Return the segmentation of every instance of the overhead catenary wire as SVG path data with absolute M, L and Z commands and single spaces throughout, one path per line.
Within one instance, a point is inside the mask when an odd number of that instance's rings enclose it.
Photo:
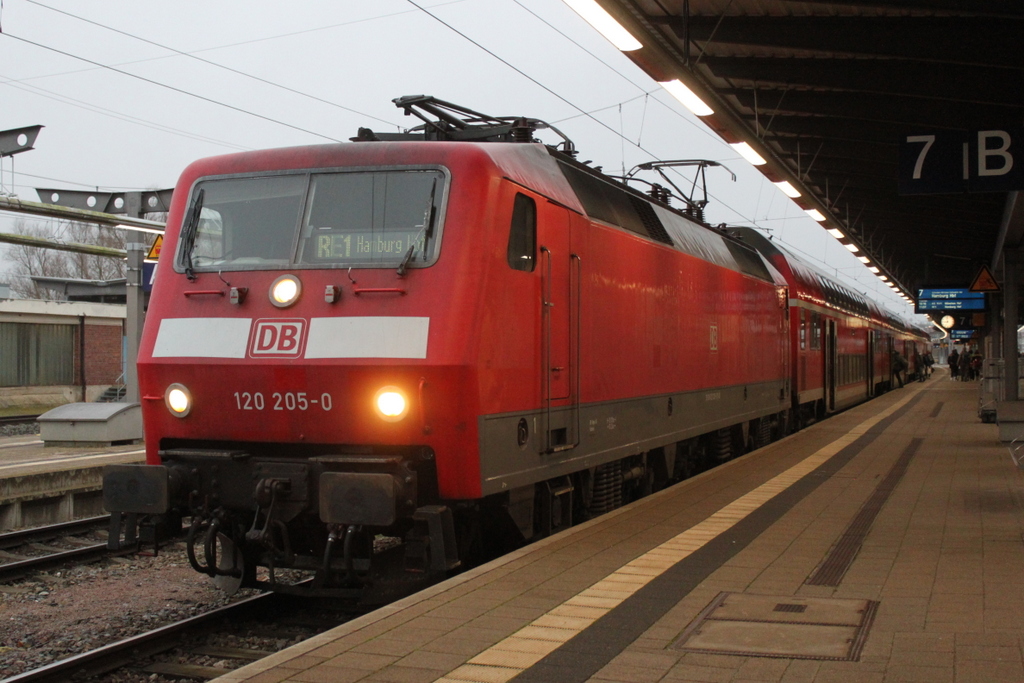
M 342 140 L 254 112 L 164 83 L 151 79 L 114 67 L 50 46 L 15 35 L 5 31 L 0 35 L 5 37 L 87 63 L 166 89 L 218 106 L 249 116 L 292 129 L 303 133 L 334 142 L 342 142 Z
M 419 10 L 412 9 L 322 26 L 318 26 L 291 32 L 212 46 L 191 51 L 187 54 L 191 55 L 208 52 L 223 50 L 302 35 L 385 19 L 405 14 L 415 13 Z M 19 79 L 19 83 L 37 79 L 76 74 L 93 70 L 100 67 L 91 67 L 82 69 L 44 74 Z M 112 65 L 121 67 L 173 58 L 170 54 L 157 57 L 151 57 L 121 62 Z M 448 2 L 439 3 L 431 7 L 438 7 L 465 2 L 468 0 L 452 0 Z
M 47 90 L 38 86 L 26 83 L 1 75 L 6 80 L 0 81 L 1 85 L 24 91 L 34 95 L 73 106 L 105 116 L 162 132 L 206 143 L 243 151 L 252 148 L 192 133 L 144 119 L 108 109 Z
M 51 7 L 35 0 L 26 0 L 26 2 L 80 21 L 133 39 L 172 52 L 177 55 L 191 59 L 256 81 L 342 110 L 400 128 L 392 122 L 351 108 L 270 80 L 233 68 L 157 42 L 92 20 L 66 11 Z

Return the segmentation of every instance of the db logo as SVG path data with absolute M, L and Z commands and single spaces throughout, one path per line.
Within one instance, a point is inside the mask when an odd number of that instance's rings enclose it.
M 304 348 L 306 321 L 302 319 L 261 319 L 256 321 L 249 344 L 249 357 L 299 358 Z

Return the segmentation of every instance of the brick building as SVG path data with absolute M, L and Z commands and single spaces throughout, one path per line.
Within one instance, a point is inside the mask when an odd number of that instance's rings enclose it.
M 27 300 L 0 300 L 0 407 L 15 406 L 51 406 L 78 401 L 92 401 L 113 385 L 123 383 L 125 306 L 113 304 Z

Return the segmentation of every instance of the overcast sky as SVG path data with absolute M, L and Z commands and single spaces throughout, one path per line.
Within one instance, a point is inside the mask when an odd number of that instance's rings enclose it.
M 34 150 L 3 160 L 2 191 L 38 202 L 34 187 L 125 190 L 173 187 L 182 169 L 195 159 L 237 151 L 348 140 L 362 126 L 392 132 L 419 122 L 402 116 L 390 101 L 401 95 L 427 94 L 497 116 L 525 115 L 553 123 L 574 141 L 583 159 L 616 174 L 652 159 L 711 159 L 724 164 L 738 176 L 735 183 L 724 169 L 708 169 L 708 222 L 758 226 L 844 282 L 908 318 L 913 312 L 833 238 L 720 139 L 559 0 L 332 0 L 283 3 L 263 0 L 161 3 L 132 1 L 0 0 L 0 130 L 44 124 Z M 10 232 L 14 216 L 0 213 L 0 232 Z

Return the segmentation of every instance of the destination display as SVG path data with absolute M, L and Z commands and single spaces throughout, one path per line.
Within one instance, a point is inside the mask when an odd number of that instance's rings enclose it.
M 918 289 L 918 299 L 941 299 L 945 300 L 956 299 L 984 299 L 984 293 L 980 292 L 973 292 L 966 289 Z
M 961 300 L 957 299 L 946 300 L 940 299 L 918 299 L 915 307 L 918 312 L 926 311 L 949 310 L 983 310 L 986 308 L 984 299 L 965 299 Z
M 424 230 L 415 228 L 407 231 L 367 232 L 350 232 L 332 231 L 326 234 L 315 234 L 312 239 L 315 250 L 313 254 L 307 254 L 307 258 L 315 262 L 361 260 L 372 262 L 389 261 L 401 261 L 413 247 L 413 257 L 419 257 L 423 252 L 425 245 Z
M 950 331 L 950 338 L 954 340 L 959 340 L 970 339 L 974 337 L 976 330 L 970 329 L 961 330 L 955 329 Z
M 925 313 L 943 311 L 982 311 L 987 309 L 987 303 L 984 292 L 973 292 L 966 288 L 954 288 L 926 287 L 917 290 L 917 297 L 915 301 L 915 313 Z

